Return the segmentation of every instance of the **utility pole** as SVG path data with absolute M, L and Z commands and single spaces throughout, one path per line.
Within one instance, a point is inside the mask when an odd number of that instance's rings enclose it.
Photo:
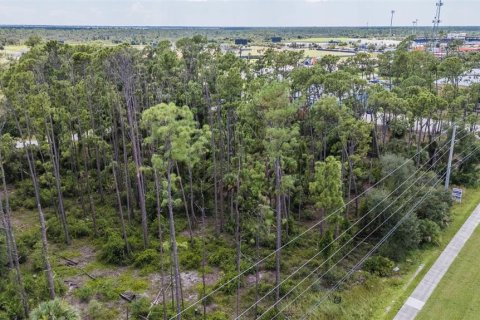
M 445 190 L 448 190 L 450 181 L 451 169 L 452 162 L 454 150 L 455 141 L 456 131 L 456 125 L 454 125 L 453 128 L 451 142 L 449 156 L 447 170 L 445 184 Z

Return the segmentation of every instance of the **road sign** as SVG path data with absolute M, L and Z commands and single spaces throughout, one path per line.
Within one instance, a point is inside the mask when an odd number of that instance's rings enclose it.
M 452 197 L 455 201 L 460 202 L 461 202 L 463 194 L 463 189 L 455 188 L 453 188 L 452 193 Z

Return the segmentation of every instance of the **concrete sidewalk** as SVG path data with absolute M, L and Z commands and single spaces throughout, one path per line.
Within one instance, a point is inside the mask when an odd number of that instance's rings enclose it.
M 480 205 L 478 205 L 471 215 L 456 234 L 421 281 L 394 318 L 394 320 L 413 320 L 423 307 L 444 275 L 480 222 Z

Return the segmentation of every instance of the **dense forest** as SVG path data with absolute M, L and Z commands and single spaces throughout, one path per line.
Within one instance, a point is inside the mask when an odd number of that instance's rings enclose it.
M 342 284 L 343 291 L 363 280 L 347 281 L 347 277 L 359 269 L 378 277 L 390 277 L 394 265 L 422 246 L 435 245 L 450 220 L 451 194 L 443 187 L 452 131 L 457 128 L 451 182 L 463 186 L 475 186 L 479 181 L 480 145 L 476 136 L 480 96 L 480 84 L 459 87 L 461 73 L 480 66 L 480 55 L 451 55 L 440 60 L 428 52 L 410 52 L 406 41 L 395 51 L 376 56 L 364 52 L 345 59 L 325 55 L 315 66 L 304 67 L 300 52 L 267 50 L 262 58 L 250 62 L 222 52 L 200 35 L 163 43 L 139 51 L 126 44 L 113 47 L 62 44 L 56 41 L 32 42 L 29 51 L 0 71 L 1 138 L 0 147 L 1 195 L 0 216 L 0 319 L 44 319 L 44 314 L 57 314 L 69 319 L 80 319 L 76 311 L 66 301 L 76 305 L 85 319 L 127 318 L 119 300 L 134 300 L 127 310 L 133 319 L 206 319 L 303 317 L 309 306 L 303 293 L 329 293 Z M 135 282 L 135 275 L 155 275 L 155 294 L 131 296 L 146 289 L 143 283 Z M 115 274 L 107 280 L 93 273 L 97 269 L 125 268 L 127 276 Z M 86 244 L 94 250 L 94 261 L 85 267 L 78 264 L 87 254 L 81 247 Z M 83 281 L 74 287 L 64 281 L 80 269 Z M 186 276 L 193 270 L 200 278 L 192 285 Z M 374 74 L 386 80 L 384 85 L 371 83 Z M 447 84 L 438 85 L 439 78 L 447 78 Z M 64 254 L 80 250 L 74 257 Z M 33 217 L 22 224 L 23 217 Z

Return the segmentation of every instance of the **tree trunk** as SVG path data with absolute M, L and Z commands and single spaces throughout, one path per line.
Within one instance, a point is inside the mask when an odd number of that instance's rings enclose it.
M 276 295 L 275 302 L 279 301 L 280 297 L 280 282 L 281 274 L 280 276 L 281 268 L 281 257 L 282 235 L 282 215 L 281 186 L 281 165 L 280 160 L 278 157 L 275 161 L 275 184 L 276 202 L 275 200 L 276 208 L 276 244 L 276 272 L 275 277 L 276 291 Z
M 96 166 L 96 167 L 98 182 L 99 193 L 100 193 L 102 201 L 104 200 L 103 184 L 102 182 L 101 173 L 101 169 L 99 153 L 97 144 L 95 142 L 94 144 Z M 90 123 L 91 129 L 95 132 L 97 128 L 96 125 L 94 114 L 94 108 L 91 101 L 91 97 L 89 93 L 88 96 L 88 107 L 90 115 Z
M 23 281 L 22 276 L 20 269 L 18 250 L 14 233 L 13 228 L 11 224 L 10 213 L 10 208 L 8 191 L 5 178 L 5 174 L 3 164 L 3 158 L 0 149 L 0 173 L 2 177 L 3 193 L 3 198 L 5 199 L 0 199 L 0 212 L 2 215 L 5 227 L 7 242 L 9 246 L 10 257 L 12 264 L 12 268 L 14 266 L 17 285 L 19 290 L 23 308 L 25 318 L 29 317 L 28 316 L 29 312 L 28 300 Z M 3 200 L 5 200 L 5 209 L 3 206 Z
M 162 215 L 161 214 L 161 201 L 160 194 L 161 190 L 160 183 L 158 176 L 158 173 L 156 169 L 154 169 L 155 188 L 156 196 L 157 220 L 158 218 L 158 233 L 160 245 L 160 257 L 161 277 L 162 299 L 163 312 L 163 316 L 164 320 L 168 319 L 167 313 L 166 302 L 165 290 L 164 275 L 164 268 L 163 253 L 164 255 L 163 246 L 163 236 L 161 220 Z
M 241 275 L 240 274 L 241 270 L 241 248 L 240 225 L 240 215 L 238 201 L 239 203 L 240 191 L 240 183 L 241 165 L 239 160 L 237 176 L 236 183 L 236 188 L 237 196 L 235 202 L 235 228 L 236 250 L 236 254 L 237 274 Z M 240 300 L 240 290 L 241 278 L 237 279 L 236 307 L 236 312 L 237 318 L 239 314 Z
M 91 189 L 89 185 L 89 173 L 87 161 L 88 157 L 87 154 L 87 150 L 88 149 L 84 148 L 83 157 L 84 155 L 84 164 L 85 178 L 85 182 L 86 190 L 89 201 L 90 208 L 92 221 L 94 230 L 94 236 L 96 237 L 98 236 L 98 232 L 96 220 L 96 211 L 95 206 L 91 192 Z
M 175 292 L 177 312 L 177 319 L 180 320 L 181 316 L 180 314 L 182 307 L 181 302 L 183 299 L 181 295 L 181 284 L 179 264 L 178 257 L 178 250 L 176 242 L 175 228 L 173 210 L 173 202 L 171 190 L 171 173 L 173 165 L 172 161 L 169 160 L 167 171 L 167 191 L 168 201 L 169 221 L 170 233 L 172 249 L 172 257 L 174 268 L 175 278 Z
M 423 118 L 420 118 L 420 126 L 418 134 L 417 145 L 417 150 L 416 165 L 419 166 L 420 164 L 420 160 L 421 156 L 420 151 L 422 139 L 423 127 Z
M 215 229 L 217 233 L 220 232 L 219 216 L 218 207 L 218 184 L 216 150 L 215 137 L 213 132 L 212 132 L 210 140 L 210 145 L 212 152 L 213 169 L 214 191 L 214 202 L 215 224 Z M 207 84 L 204 89 L 207 102 L 209 126 L 213 130 L 214 126 L 214 120 L 210 95 L 209 89 Z
M 254 319 L 257 319 L 258 311 L 259 289 L 259 266 L 258 262 L 260 259 L 260 254 L 259 256 L 260 248 L 260 232 L 261 218 L 259 213 L 257 213 L 257 228 L 255 238 L 256 236 L 255 253 L 256 257 L 255 261 L 257 262 L 255 265 L 255 302 L 254 315 Z
M 189 165 L 188 169 L 189 179 L 189 192 L 190 208 L 190 212 L 192 216 L 193 220 L 197 220 L 195 213 L 194 206 L 194 199 L 193 184 L 193 180 L 192 169 Z
M 0 208 L 1 220 L 3 229 L 5 234 L 6 248 L 6 253 L 8 261 L 8 265 L 10 269 L 14 268 L 13 260 L 13 256 L 11 240 L 9 233 L 8 225 L 6 219 L 4 215 L 3 209 Z
M 131 252 L 128 240 L 128 236 L 126 231 L 124 219 L 123 208 L 121 200 L 119 188 L 116 171 L 115 164 L 112 164 L 112 169 L 116 194 L 117 204 L 119 212 L 119 216 L 122 234 L 128 254 L 132 253 Z
M 134 81 L 135 71 L 133 66 L 133 62 L 123 56 L 119 56 L 118 65 L 120 76 L 123 86 L 123 94 L 127 109 L 127 117 L 130 133 L 130 137 L 132 142 L 133 156 L 136 169 L 136 178 L 139 200 L 141 215 L 141 222 L 143 234 L 143 240 L 144 248 L 147 248 L 149 243 L 148 236 L 147 215 L 146 211 L 144 178 L 142 171 L 142 157 L 140 140 L 140 136 L 138 131 L 137 110 L 137 105 L 136 105 Z
M 201 229 L 202 235 L 202 243 L 203 247 L 202 260 L 202 292 L 203 298 L 202 302 L 203 310 L 203 319 L 206 320 L 206 305 L 207 305 L 205 297 L 206 295 L 206 287 L 205 270 L 207 261 L 206 250 L 206 242 L 205 235 L 206 225 L 205 206 L 203 192 L 203 182 L 201 182 L 201 194 L 202 204 L 201 208 L 202 222 L 202 231 Z
M 53 130 L 53 126 L 51 116 L 49 116 L 49 124 L 45 119 L 45 127 L 47 134 L 47 138 L 50 145 L 49 149 L 55 180 L 55 184 L 57 192 L 58 204 L 58 211 L 64 234 L 66 244 L 69 245 L 71 244 L 71 239 L 68 228 L 64 206 L 60 172 L 59 154 L 58 149 L 56 145 L 55 136 Z
M 32 135 L 29 124 L 29 119 L 25 109 L 25 117 L 27 132 L 27 136 L 29 140 L 28 146 L 25 146 L 27 160 L 30 174 L 34 190 L 35 199 L 38 213 L 39 217 L 41 235 L 42 247 L 42 253 L 44 261 L 45 269 L 49 289 L 49 293 L 51 300 L 55 299 L 55 288 L 52 269 L 49 261 L 48 244 L 45 219 L 43 211 L 41 204 L 40 192 L 36 170 L 34 157 L 30 149 L 32 145 L 31 139 Z M 22 132 L 20 125 L 18 121 L 18 118 L 15 113 L 15 119 L 17 127 L 21 137 L 25 137 Z
M 127 191 L 127 205 L 128 217 L 129 223 L 133 215 L 133 198 L 131 184 L 130 176 L 128 168 L 128 156 L 126 146 L 125 131 L 125 127 L 123 121 L 123 119 L 120 119 L 120 126 L 122 138 L 123 163 L 125 164 L 123 165 L 124 171 L 124 180 L 125 187 Z
M 188 204 L 185 193 L 182 180 L 177 162 L 175 162 L 176 169 L 179 180 L 180 187 L 182 194 L 183 202 L 188 224 L 189 235 L 190 239 L 190 243 L 193 244 L 193 238 L 192 223 L 188 208 Z
M 29 169 L 32 181 L 34 187 L 34 191 L 39 218 L 41 230 L 42 249 L 43 259 L 44 257 L 45 270 L 49 289 L 50 299 L 55 299 L 55 288 L 52 269 L 49 260 L 48 245 L 45 219 L 42 207 L 41 205 L 40 194 L 36 172 L 33 156 L 27 148 L 27 161 L 29 165 Z

